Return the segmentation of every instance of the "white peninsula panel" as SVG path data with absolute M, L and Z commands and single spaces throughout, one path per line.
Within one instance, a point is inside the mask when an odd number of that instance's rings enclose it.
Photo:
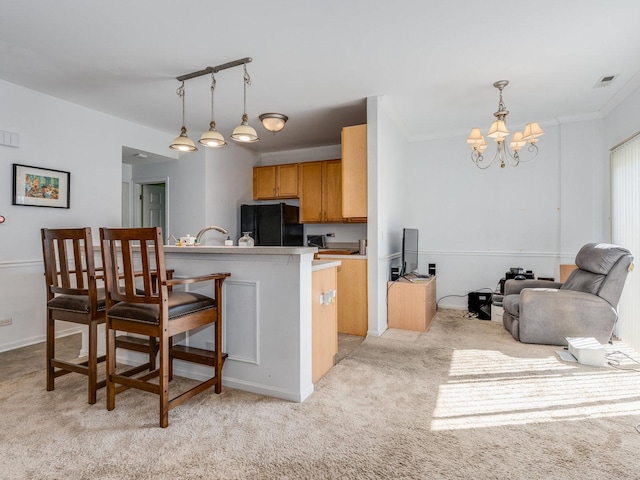
M 215 272 L 228 272 L 232 275 L 224 282 L 223 301 L 223 351 L 229 354 L 223 368 L 223 385 L 294 401 L 301 402 L 313 392 L 311 368 L 311 276 L 314 248 L 302 247 L 182 247 L 166 246 L 165 251 L 166 267 L 174 269 L 174 277 L 194 276 Z M 207 342 L 212 339 L 211 326 L 185 338 L 180 342 L 201 348 L 208 348 Z M 203 376 L 205 367 L 176 361 L 176 374 L 195 378 Z M 196 284 L 198 292 L 211 295 L 211 287 L 206 284 Z

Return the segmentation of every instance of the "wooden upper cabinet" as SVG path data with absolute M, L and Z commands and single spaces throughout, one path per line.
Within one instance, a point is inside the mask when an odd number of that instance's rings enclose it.
M 277 172 L 276 179 L 278 198 L 298 198 L 299 194 L 298 187 L 298 164 L 286 164 L 277 166 Z
M 276 166 L 269 166 L 265 167 L 253 167 L 253 199 L 274 198 L 276 193 Z
M 340 222 L 344 221 L 342 213 L 342 172 L 340 160 L 332 160 L 323 162 L 324 166 L 324 200 L 325 222 Z
M 334 160 L 299 163 L 300 223 L 344 222 L 341 213 L 342 209 L 341 194 L 341 160 Z
M 361 125 L 346 127 L 342 128 L 342 216 L 351 219 L 355 219 L 359 218 L 363 220 L 367 218 L 367 125 Z
M 298 198 L 298 164 L 283 164 L 285 165 L 262 166 L 253 168 L 253 199 L 259 199 Z
M 300 207 L 300 223 L 309 223 L 322 222 L 323 215 L 322 202 L 322 162 L 306 162 L 300 164 L 299 177 Z

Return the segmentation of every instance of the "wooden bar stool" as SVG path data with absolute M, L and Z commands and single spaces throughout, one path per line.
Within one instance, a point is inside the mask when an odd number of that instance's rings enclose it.
M 101 268 L 95 268 L 91 229 L 87 227 L 68 229 L 41 229 L 47 299 L 46 358 L 46 383 L 48 392 L 54 390 L 54 378 L 74 372 L 88 376 L 88 404 L 96 404 L 96 390 L 105 386 L 107 381 L 97 379 L 97 364 L 106 360 L 106 355 L 97 356 L 97 325 L 105 323 L 106 304 L 104 288 L 99 288 L 97 284 L 102 284 Z M 88 352 L 86 361 L 76 362 L 55 358 L 55 324 L 56 320 L 80 324 L 88 326 Z M 146 369 L 154 369 L 158 348 L 155 338 L 139 339 L 136 345 L 120 342 L 120 347 L 146 352 L 149 356 L 149 361 L 144 364 Z
M 168 411 L 209 387 L 214 387 L 216 393 L 220 393 L 222 386 L 222 367 L 227 355 L 222 353 L 222 285 L 229 273 L 216 273 L 195 278 L 167 279 L 161 229 L 157 227 L 147 228 L 115 229 L 100 228 L 100 233 L 105 277 L 107 312 L 107 410 L 114 410 L 116 395 L 130 388 L 135 388 L 159 395 L 160 427 L 168 427 Z M 159 338 L 159 365 L 156 370 L 137 376 L 136 369 L 116 372 L 116 331 L 125 332 Z M 174 358 L 213 367 L 213 375 L 180 395 L 169 398 L 169 383 L 171 375 L 171 365 Z M 173 336 L 207 325 L 212 325 L 214 350 L 210 351 L 176 345 L 172 346 Z M 171 286 L 212 280 L 214 298 L 197 293 L 169 290 Z M 157 291 L 154 290 L 153 273 L 157 274 Z

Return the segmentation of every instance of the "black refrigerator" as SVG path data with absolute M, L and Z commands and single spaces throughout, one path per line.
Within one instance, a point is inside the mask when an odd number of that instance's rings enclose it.
M 241 232 L 250 232 L 256 246 L 303 246 L 303 225 L 299 223 L 299 207 L 280 203 L 279 204 L 241 205 Z

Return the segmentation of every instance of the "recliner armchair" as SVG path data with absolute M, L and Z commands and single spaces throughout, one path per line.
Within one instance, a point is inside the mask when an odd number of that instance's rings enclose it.
M 538 280 L 508 280 L 505 285 L 503 325 L 516 340 L 527 343 L 554 345 L 567 345 L 566 337 L 593 337 L 604 344 L 609 342 L 618 316 L 617 307 L 626 279 L 627 274 L 632 268 L 633 257 L 627 249 L 615 245 L 598 243 L 591 243 L 583 246 L 577 254 L 575 262 L 578 268 L 574 270 L 564 283 Z

